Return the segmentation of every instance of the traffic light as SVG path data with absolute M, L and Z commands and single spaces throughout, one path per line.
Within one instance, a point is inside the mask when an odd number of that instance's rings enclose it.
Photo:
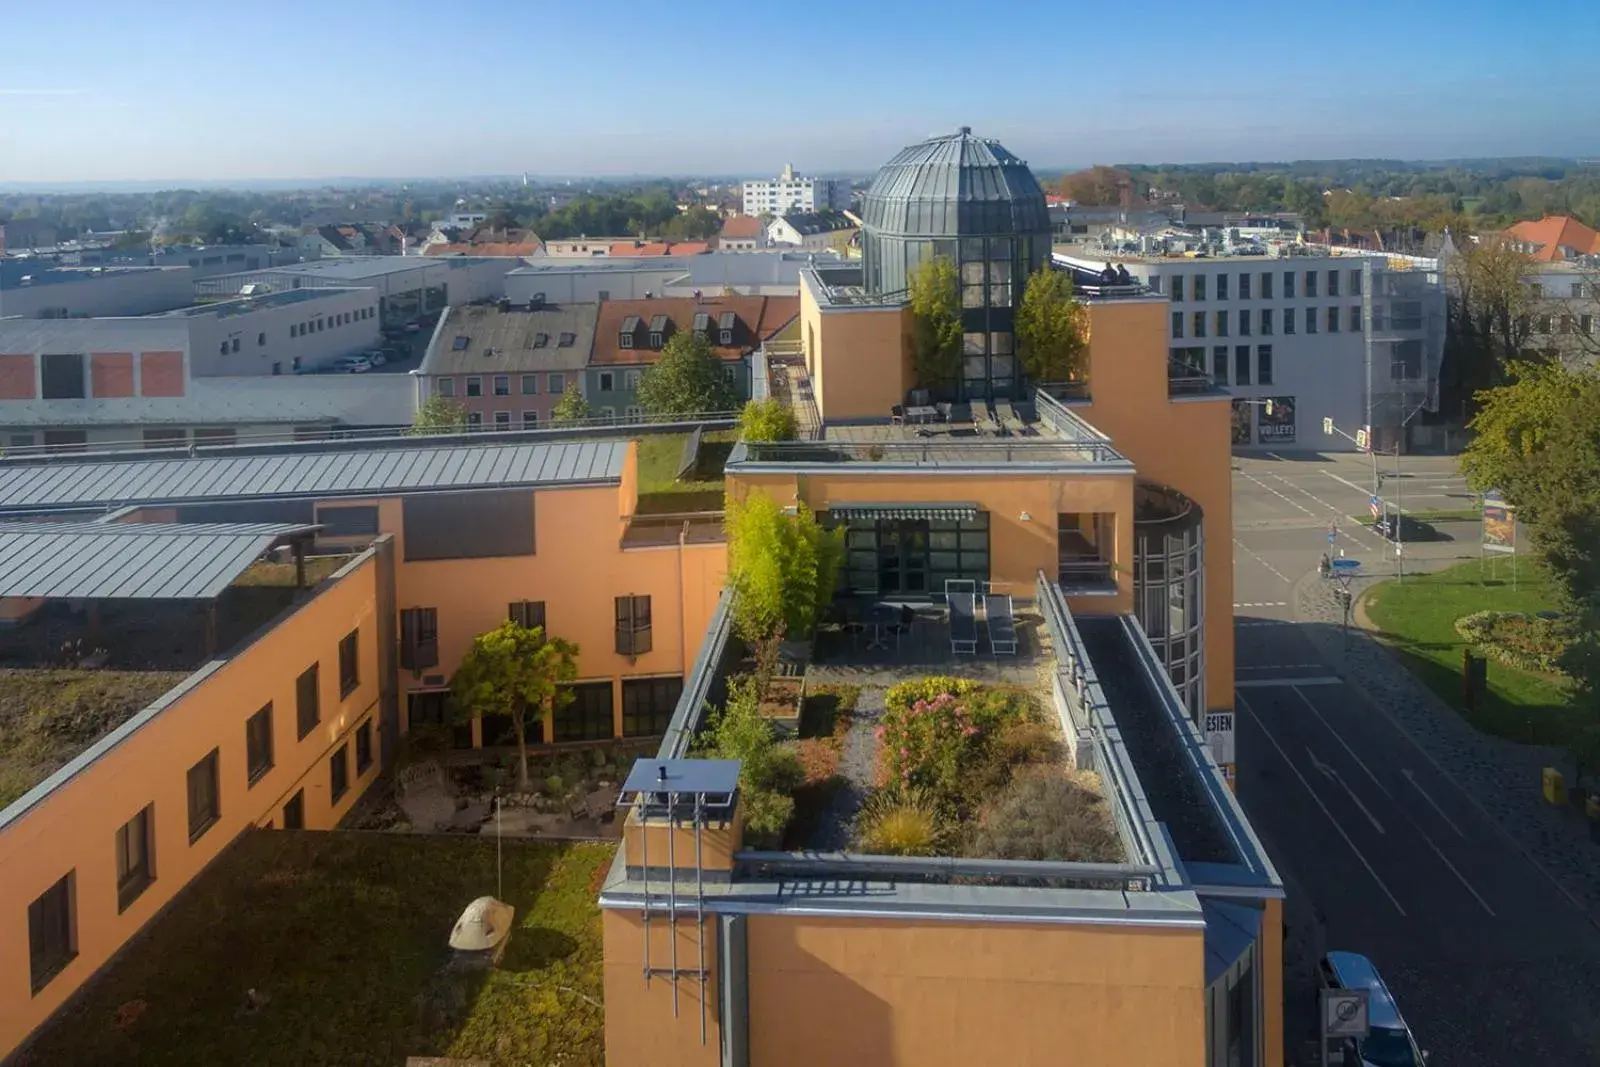
M 1324 417 L 1322 421 L 1322 428 L 1325 435 L 1332 436 L 1334 429 L 1334 420 L 1330 417 Z
M 1273 412 L 1273 402 L 1271 399 L 1267 399 L 1264 404 L 1264 411 L 1267 416 L 1271 416 Z

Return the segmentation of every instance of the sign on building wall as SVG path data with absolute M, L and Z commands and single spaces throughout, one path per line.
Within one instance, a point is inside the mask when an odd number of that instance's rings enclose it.
M 1257 418 L 1258 442 L 1264 444 L 1293 444 L 1296 439 L 1296 406 L 1294 397 L 1271 397 L 1260 403 L 1260 409 Z
M 1232 404 L 1232 444 L 1236 446 L 1251 444 L 1252 435 L 1252 405 L 1250 401 L 1241 399 L 1233 399 Z
M 1515 508 L 1507 503 L 1497 490 L 1491 490 L 1485 494 L 1482 507 L 1482 549 L 1487 552 L 1516 553 L 1516 523 Z
M 1204 735 L 1214 761 L 1220 766 L 1227 768 L 1235 764 L 1235 713 L 1231 710 L 1223 711 L 1207 711 L 1204 715 Z

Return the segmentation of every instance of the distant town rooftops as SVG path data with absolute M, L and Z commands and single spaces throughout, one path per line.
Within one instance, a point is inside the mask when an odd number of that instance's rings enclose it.
M 421 374 L 484 374 L 538 370 L 579 370 L 588 362 L 599 308 L 594 304 L 546 305 L 536 311 L 518 307 L 503 311 L 494 306 L 472 306 L 450 309 L 438 328 L 420 369 Z
M 1547 216 L 1537 221 L 1527 221 L 1516 223 L 1507 229 L 1506 234 L 1510 239 L 1526 247 L 1535 260 L 1542 262 L 1557 262 L 1583 256 L 1600 254 L 1600 233 L 1569 216 Z
M 843 212 L 799 212 L 786 214 L 782 216 L 784 222 L 802 236 L 811 236 L 856 228 L 856 222 Z
M 685 297 L 605 301 L 601 305 L 590 362 L 597 364 L 637 364 L 654 362 L 673 333 L 702 330 L 714 354 L 723 359 L 737 359 L 779 331 L 799 314 L 798 298 L 737 295 L 720 295 L 699 298 Z M 727 326 L 722 325 L 726 313 L 734 315 Z M 697 317 L 706 315 L 703 325 L 696 327 Z
M 726 220 L 720 230 L 720 237 L 731 239 L 756 239 L 760 237 L 763 230 L 761 219 L 757 216 L 749 215 L 737 215 Z

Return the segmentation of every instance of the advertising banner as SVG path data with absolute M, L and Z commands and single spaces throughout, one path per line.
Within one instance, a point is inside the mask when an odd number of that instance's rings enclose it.
M 1489 552 L 1516 553 L 1516 520 L 1514 507 L 1508 505 L 1498 491 L 1492 490 L 1485 494 L 1482 507 L 1482 550 Z
M 1257 419 L 1258 442 L 1264 444 L 1294 444 L 1296 439 L 1296 406 L 1294 397 L 1274 397 L 1260 403 Z M 1270 412 L 1267 406 L 1270 402 Z
M 1252 406 L 1249 401 L 1235 398 L 1232 402 L 1232 444 L 1236 446 L 1247 445 L 1251 444 L 1252 426 Z

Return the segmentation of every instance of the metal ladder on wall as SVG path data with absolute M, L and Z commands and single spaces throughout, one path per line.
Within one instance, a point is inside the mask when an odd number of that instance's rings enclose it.
M 684 794 L 674 791 L 652 793 L 639 793 L 633 804 L 641 823 L 641 842 L 643 956 L 642 969 L 647 988 L 654 977 L 672 981 L 673 1014 L 676 1019 L 680 1012 L 679 981 L 685 978 L 697 981 L 699 986 L 700 1038 L 703 1046 L 707 1041 L 707 994 L 709 974 L 705 959 L 705 920 L 703 866 L 703 835 L 706 819 L 706 795 L 692 792 L 693 804 L 691 819 L 694 831 L 694 892 L 692 902 L 695 926 L 695 967 L 680 967 L 678 947 L 679 911 L 690 911 L 690 902 L 681 900 L 677 888 L 678 884 L 675 849 L 679 821 L 678 805 Z M 652 900 L 648 843 L 647 796 L 665 804 L 668 854 L 664 902 L 658 906 Z M 665 912 L 670 946 L 670 962 L 668 967 L 654 967 L 651 962 L 651 940 L 652 912 L 660 910 Z

